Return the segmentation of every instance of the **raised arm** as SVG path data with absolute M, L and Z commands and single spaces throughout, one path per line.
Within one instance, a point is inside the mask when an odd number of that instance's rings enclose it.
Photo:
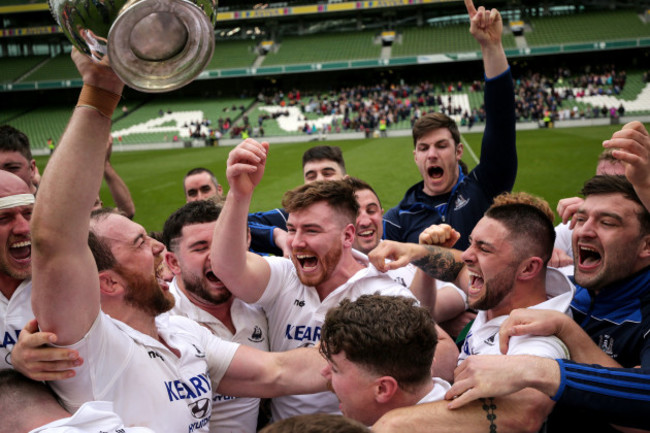
M 611 139 L 603 142 L 604 148 L 611 148 L 615 149 L 611 154 L 616 158 L 626 163 L 625 175 L 630 182 L 634 186 L 635 190 L 646 209 L 650 209 L 650 135 L 644 125 L 638 121 L 633 121 L 623 126 L 621 130 L 614 133 Z
M 411 263 L 424 271 L 430 276 L 440 280 L 452 282 L 466 292 L 469 285 L 469 279 L 467 271 L 461 257 L 462 252 L 454 249 L 431 245 L 424 245 L 391 241 L 382 241 L 368 256 L 371 263 L 378 269 L 383 272 L 401 267 Z
M 252 139 L 247 139 L 232 150 L 229 155 L 226 174 L 230 187 L 223 209 L 216 223 L 211 250 L 211 262 L 213 271 L 235 296 L 251 304 L 260 299 L 269 281 L 271 269 L 265 259 L 247 251 L 247 219 L 253 192 L 263 176 L 268 149 L 268 142 L 260 143 Z
M 73 49 L 72 57 L 84 81 L 84 86 L 77 106 L 42 179 L 32 218 L 32 253 L 33 279 L 32 302 L 34 312 L 42 330 L 55 333 L 58 337 L 58 344 L 67 345 L 79 341 L 87 332 L 99 313 L 99 279 L 96 265 L 88 246 L 88 232 L 90 211 L 100 188 L 111 121 L 110 117 L 120 98 L 123 84 L 111 69 L 94 63 L 87 57 Z
M 470 32 L 481 46 L 486 82 L 484 92 L 486 122 L 481 149 L 480 163 L 472 172 L 478 179 L 487 195 L 493 197 L 503 192 L 511 190 L 514 185 L 517 169 L 514 90 L 512 78 L 501 40 L 503 29 L 501 14 L 495 9 L 488 10 L 481 6 L 475 8 L 472 0 L 464 0 L 470 19 Z
M 135 206 L 128 187 L 111 164 L 110 159 L 112 152 L 112 138 L 109 134 L 109 139 L 106 152 L 106 157 L 104 167 L 104 178 L 108 187 L 116 208 L 123 212 L 131 220 L 135 214 Z
M 470 32 L 481 46 L 486 77 L 489 79 L 497 76 L 506 71 L 508 64 L 507 59 L 502 44 L 503 25 L 501 15 L 497 9 L 486 10 L 484 6 L 475 7 L 472 0 L 465 0 L 465 4 L 470 18 Z

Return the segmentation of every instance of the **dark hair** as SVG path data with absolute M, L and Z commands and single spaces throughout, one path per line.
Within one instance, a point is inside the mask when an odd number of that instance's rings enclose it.
M 367 190 L 371 191 L 377 198 L 379 202 L 381 208 L 381 202 L 378 195 L 372 187 L 366 182 L 356 177 L 349 176 L 342 180 L 350 184 L 356 194 L 357 191 Z
M 416 145 L 419 139 L 430 132 L 441 128 L 445 128 L 449 130 L 451 134 L 456 146 L 460 143 L 460 133 L 456 122 L 450 117 L 444 114 L 436 112 L 428 113 L 417 120 L 414 125 L 412 130 L 413 144 Z
M 17 151 L 29 161 L 33 159 L 30 147 L 30 143 L 28 137 L 21 131 L 9 125 L 2 125 L 0 128 L 0 151 L 9 152 Z
M 207 173 L 210 177 L 215 187 L 218 187 L 219 185 L 218 181 L 216 177 L 212 171 L 206 168 L 202 167 L 197 167 L 192 169 L 187 172 L 184 178 L 184 181 L 190 176 L 203 173 Z
M 340 415 L 328 414 L 322 414 L 309 414 L 290 417 L 273 423 L 263 428 L 259 433 L 362 433 L 371 432 L 368 428 L 359 422 L 349 418 Z
M 378 375 L 388 375 L 396 379 L 401 389 L 408 390 L 431 379 L 431 367 L 437 342 L 437 335 L 434 322 L 428 310 L 418 305 L 416 299 L 397 296 L 374 295 L 363 295 L 354 301 L 347 299 L 343 300 L 338 307 L 330 309 L 327 313 L 322 329 L 320 350 L 327 359 L 343 351 L 349 361 L 358 364 Z
M 211 200 L 201 200 L 187 203 L 170 215 L 164 224 L 162 235 L 162 241 L 170 252 L 175 249 L 177 240 L 181 237 L 183 227 L 190 225 L 212 222 L 217 220 L 221 211 L 221 207 Z
M 346 174 L 345 162 L 344 161 L 341 149 L 337 146 L 320 145 L 311 148 L 305 151 L 302 158 L 302 163 L 303 169 L 307 162 L 323 160 L 330 160 L 336 162 L 341 168 L 343 174 Z
M 31 405 L 43 399 L 55 401 L 61 404 L 61 401 L 51 388 L 43 382 L 33 380 L 28 378 L 16 370 L 9 368 L 0 369 L 0 397 L 10 398 L 14 403 L 18 403 L 22 400 L 28 400 L 22 402 Z M 19 396 L 24 398 L 16 398 Z
M 283 197 L 282 204 L 287 212 L 290 213 L 305 209 L 316 203 L 324 201 L 332 208 L 345 217 L 347 223 L 355 224 L 359 208 L 354 192 L 350 184 L 343 180 L 336 181 L 317 181 L 305 184 L 286 192 Z
M 639 198 L 632 184 L 627 180 L 625 176 L 617 175 L 596 175 L 585 182 L 581 192 L 585 197 L 592 195 L 617 194 L 621 194 L 625 198 L 636 203 L 641 207 L 641 211 L 636 213 L 639 221 L 643 235 L 650 233 L 650 214 Z
M 524 192 L 504 193 L 496 197 L 491 207 L 485 212 L 485 216 L 496 220 L 503 224 L 510 233 L 510 240 L 515 246 L 516 251 L 522 260 L 533 255 L 541 258 L 546 265 L 550 260 L 555 242 L 554 215 L 547 202 L 541 198 Z
M 106 239 L 96 234 L 91 223 L 88 238 L 88 244 L 97 266 L 99 272 L 110 269 L 114 269 L 117 264 L 117 260 L 112 252 Z M 91 222 L 93 221 L 98 222 L 107 218 L 112 214 L 119 214 L 121 213 L 112 208 L 104 207 L 103 208 L 97 209 L 91 212 Z

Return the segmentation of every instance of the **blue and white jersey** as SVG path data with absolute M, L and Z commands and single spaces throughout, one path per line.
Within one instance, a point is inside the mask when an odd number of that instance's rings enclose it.
M 10 358 L 11 351 L 18 340 L 19 333 L 29 320 L 34 318 L 31 306 L 31 279 L 26 279 L 18 286 L 10 299 L 8 299 L 0 292 L 0 368 L 13 368 Z
M 96 400 L 114 401 L 115 411 L 123 420 L 125 424 L 147 427 L 159 432 L 209 432 L 213 389 L 217 386 L 228 368 L 239 345 L 213 336 L 210 331 L 193 321 L 183 317 L 164 314 L 155 319 L 160 337 L 170 346 L 180 352 L 180 358 L 159 341 L 132 328 L 100 312 L 94 324 L 81 341 L 67 347 L 77 350 L 84 361 L 83 365 L 77 368 L 74 378 L 51 382 L 52 386 L 70 412 L 76 410 L 85 402 Z
M 505 315 L 488 320 L 486 311 L 479 311 L 467 335 L 458 359 L 459 364 L 470 355 L 500 355 L 499 338 L 499 332 L 501 325 L 509 316 Z M 546 336 L 523 335 L 512 337 L 509 342 L 508 355 L 532 355 L 554 359 L 568 359 L 570 354 L 565 344 L 556 335 Z M 571 315 L 570 304 L 575 292 L 575 287 L 563 273 L 554 268 L 547 268 L 546 281 L 546 290 L 549 300 L 527 308 L 554 310 Z
M 266 257 L 271 269 L 269 282 L 258 303 L 265 311 L 268 319 L 271 351 L 283 351 L 316 345 L 320 340 L 322 324 L 328 309 L 338 306 L 343 299 L 355 299 L 364 294 L 373 294 L 377 292 L 382 295 L 414 297 L 408 289 L 396 283 L 388 276 L 379 271 L 371 265 L 359 271 L 345 283 L 337 288 L 322 301 L 314 287 L 306 286 L 301 283 L 291 260 L 278 257 Z M 340 413 L 338 401 L 333 393 L 325 392 L 308 395 L 278 397 L 273 399 L 271 407 L 274 421 L 301 414 L 316 413 Z
M 30 431 L 29 433 L 96 433 L 100 432 L 109 433 L 156 433 L 152 430 L 145 427 L 125 427 L 123 422 L 119 416 L 114 413 L 113 408 L 113 403 L 104 401 L 95 401 L 84 403 L 72 416 L 60 419 L 52 422 Z
M 268 324 L 263 310 L 259 307 L 247 304 L 236 298 L 232 302 L 230 309 L 231 318 L 236 330 L 235 335 L 216 317 L 193 304 L 179 288 L 178 288 L 176 276 L 169 286 L 169 291 L 174 295 L 176 302 L 170 313 L 191 319 L 210 330 L 215 335 L 227 341 L 231 341 L 269 352 Z M 210 422 L 210 431 L 219 432 L 256 433 L 257 427 L 260 399 L 225 396 L 220 394 L 213 389 L 212 403 L 212 414 Z

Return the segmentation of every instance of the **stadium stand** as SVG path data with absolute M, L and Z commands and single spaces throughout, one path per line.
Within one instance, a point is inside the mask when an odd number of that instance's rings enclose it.
M 375 59 L 380 57 L 381 46 L 374 43 L 375 32 L 363 31 L 351 33 L 333 33 L 299 36 L 287 36 L 280 41 L 278 51 L 269 53 L 262 66 L 323 62 L 342 60 L 365 59 Z
M 401 29 L 401 43 L 394 43 L 392 49 L 392 57 L 425 55 L 424 54 L 465 52 L 472 51 L 477 51 L 477 47 L 476 42 L 468 31 L 468 24 L 453 24 L 453 25 L 430 27 L 412 27 Z M 513 48 L 516 46 L 512 34 L 506 32 L 503 39 L 504 48 Z
M 62 53 L 43 64 L 37 69 L 28 75 L 22 80 L 23 82 L 57 80 L 67 80 L 79 78 L 79 74 L 74 65 L 70 57 L 69 53 Z
M 11 57 L 2 60 L 2 67 L 0 67 L 0 83 L 13 83 L 36 67 L 42 62 L 47 59 L 47 56 L 27 56 L 25 57 Z
M 525 37 L 529 46 L 548 45 L 613 40 L 646 37 L 650 36 L 650 25 L 644 23 L 636 12 L 629 10 L 621 11 L 594 12 L 553 17 L 530 18 L 531 32 L 525 32 Z
M 255 52 L 256 42 L 251 40 L 236 41 L 217 39 L 215 45 L 215 52 L 210 62 L 206 68 L 207 70 L 235 68 L 242 67 L 251 67 L 258 54 Z

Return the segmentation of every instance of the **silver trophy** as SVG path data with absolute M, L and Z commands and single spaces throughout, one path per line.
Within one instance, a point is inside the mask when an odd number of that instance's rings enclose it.
M 53 15 L 70 41 L 78 49 L 100 63 L 109 64 L 120 78 L 131 88 L 145 92 L 157 93 L 175 90 L 189 83 L 201 73 L 211 59 L 214 49 L 214 31 L 217 15 L 217 0 L 48 0 Z

